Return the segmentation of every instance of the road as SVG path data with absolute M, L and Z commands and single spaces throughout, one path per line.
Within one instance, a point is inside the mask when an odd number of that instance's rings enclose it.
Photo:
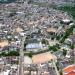
M 20 52 L 19 65 L 19 75 L 24 75 L 23 66 L 24 53 L 23 51 L 24 47 L 24 42 L 26 37 L 24 36 L 25 37 L 21 37 L 21 45 Z

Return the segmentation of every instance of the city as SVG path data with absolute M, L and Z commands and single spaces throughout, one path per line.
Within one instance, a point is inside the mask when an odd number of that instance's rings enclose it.
M 73 0 L 0 0 L 0 75 L 75 75 L 75 20 L 75 1 Z

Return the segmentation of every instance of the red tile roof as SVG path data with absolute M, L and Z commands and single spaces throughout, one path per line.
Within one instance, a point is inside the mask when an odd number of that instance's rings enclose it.
M 71 65 L 65 68 L 64 68 L 63 72 L 64 70 L 64 75 L 75 75 L 75 65 Z

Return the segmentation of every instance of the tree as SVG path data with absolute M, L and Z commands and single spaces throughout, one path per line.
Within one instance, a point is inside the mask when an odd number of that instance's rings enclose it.
M 33 0 L 29 0 L 28 3 L 29 4 L 33 2 Z
M 56 40 L 59 40 L 60 38 L 60 36 L 58 34 L 56 37 Z
M 74 44 L 73 44 L 70 46 L 71 50 L 71 59 L 72 63 L 75 63 L 75 53 L 74 48 Z
M 66 38 L 68 38 L 69 35 L 73 34 L 73 28 L 75 28 L 74 24 L 73 26 L 72 26 L 66 30 L 66 31 L 61 39 L 60 38 L 60 43 L 63 43 L 64 42 Z
M 57 45 L 49 46 L 49 50 L 53 52 L 55 52 L 59 50 L 60 49 L 59 44 L 55 44 Z
M 1 56 L 7 56 L 5 52 L 2 52 L 0 55 Z
M 63 55 L 66 56 L 67 52 L 67 50 L 63 49 Z
M 71 44 L 70 47 L 72 49 L 74 49 L 74 44 Z
M 30 56 L 28 57 L 32 58 L 33 52 L 32 51 L 28 53 L 24 53 L 25 56 Z
M 19 52 L 15 51 L 11 51 L 7 53 L 5 52 L 0 53 L 0 56 L 19 56 Z
M 17 51 L 10 51 L 9 53 L 8 51 L 8 56 L 19 56 L 19 52 Z
M 32 58 L 33 52 L 30 52 L 28 56 L 31 58 Z
M 42 44 L 44 44 L 48 45 L 49 44 L 47 40 L 43 39 L 42 38 L 42 42 L 41 40 Z

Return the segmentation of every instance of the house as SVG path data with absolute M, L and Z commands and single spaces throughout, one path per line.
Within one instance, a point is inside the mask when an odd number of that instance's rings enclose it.
M 68 19 L 64 19 L 60 22 L 63 24 L 69 25 L 70 24 L 74 22 Z
M 25 31 L 21 28 L 19 27 L 18 27 L 16 29 L 17 34 L 18 33 Z
M 0 40 L 0 47 L 4 48 L 2 47 L 7 46 L 9 45 L 9 42 L 6 40 Z
M 63 73 L 64 71 L 63 75 L 75 75 L 75 65 L 69 65 L 69 66 L 63 69 Z
M 58 29 L 57 28 L 49 27 L 51 28 L 47 28 L 47 30 L 46 30 L 48 34 L 49 34 L 51 39 L 54 39 L 57 33 Z
M 2 58 L 0 58 L 0 72 L 2 72 L 4 67 L 4 62 Z

